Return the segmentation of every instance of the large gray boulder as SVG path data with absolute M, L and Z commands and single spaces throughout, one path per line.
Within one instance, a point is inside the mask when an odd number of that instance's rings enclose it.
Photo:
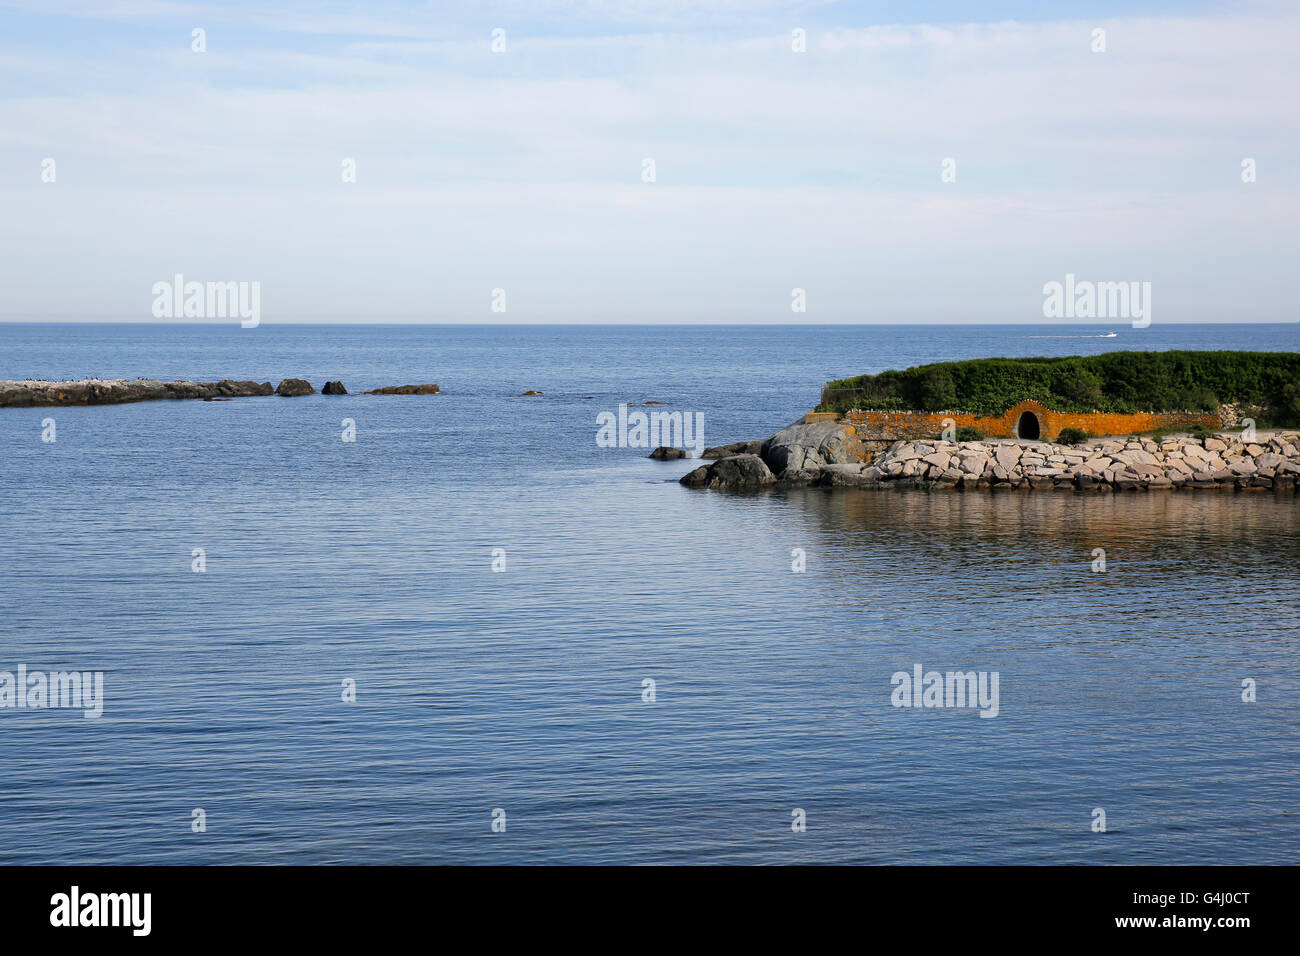
M 717 490 L 734 491 L 755 490 L 775 483 L 776 478 L 761 458 L 756 455 L 744 454 L 717 460 L 710 464 L 701 466 L 680 479 L 680 483 L 689 487 L 705 487 Z
M 799 470 L 819 468 L 829 464 L 843 464 L 860 462 L 862 458 L 862 449 L 850 427 L 838 422 L 821 422 L 809 424 L 796 423 L 777 432 L 763 443 L 760 455 L 772 471 L 779 473 L 788 469 Z

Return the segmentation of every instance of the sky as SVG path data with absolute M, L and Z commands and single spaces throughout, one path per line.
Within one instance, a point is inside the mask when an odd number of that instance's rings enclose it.
M 167 0 L 0 0 L 0 321 L 151 321 L 159 281 L 258 282 L 262 322 L 868 323 L 1043 322 L 1044 285 L 1053 281 L 1148 282 L 1153 322 L 1293 321 L 1300 212 L 1300 4 L 1054 1 L 867 3 L 764 0 L 482 0 L 476 3 L 174 2 Z

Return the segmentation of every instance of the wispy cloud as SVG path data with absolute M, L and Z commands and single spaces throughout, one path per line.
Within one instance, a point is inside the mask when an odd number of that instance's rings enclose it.
M 1266 10 L 1248 15 L 808 28 L 807 53 L 793 53 L 789 30 L 726 32 L 698 26 L 701 16 L 731 16 L 736 4 L 568 3 L 543 32 L 506 26 L 507 53 L 490 52 L 490 26 L 438 21 L 438 7 L 330 6 L 316 19 L 300 7 L 245 8 L 155 3 L 63 6 L 63 16 L 115 19 L 128 26 L 89 46 L 57 34 L 0 44 L 0 196 L 19 229 L 0 232 L 5 317 L 74 313 L 146 318 L 149 284 L 172 273 L 262 280 L 268 322 L 280 317 L 487 320 L 490 288 L 512 288 L 510 319 L 787 319 L 790 287 L 808 287 L 811 321 L 1034 318 L 1042 283 L 1068 270 L 1155 281 L 1167 318 L 1291 318 L 1287 280 L 1294 254 L 1299 135 L 1292 120 L 1300 17 Z M 189 21 L 208 22 L 208 52 L 190 52 Z M 1258 161 L 1259 182 L 1243 185 L 1238 172 L 1244 156 Z M 39 181 L 43 157 L 57 159 L 57 183 Z M 357 183 L 340 181 L 343 158 L 357 160 Z M 956 160 L 956 183 L 940 182 L 943 159 Z M 640 181 L 644 158 L 655 159 L 657 182 Z M 1106 30 L 1106 53 L 1090 50 L 1093 29 Z M 691 30 L 664 29 L 675 17 L 694 20 Z M 537 4 L 518 5 L 519 16 L 539 19 Z

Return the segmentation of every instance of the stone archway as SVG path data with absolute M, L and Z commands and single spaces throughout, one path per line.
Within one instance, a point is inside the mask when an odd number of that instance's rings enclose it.
M 1037 415 L 1030 411 L 1025 411 L 1019 417 L 1016 428 L 1016 436 L 1022 439 L 1039 440 L 1041 436 L 1041 424 Z

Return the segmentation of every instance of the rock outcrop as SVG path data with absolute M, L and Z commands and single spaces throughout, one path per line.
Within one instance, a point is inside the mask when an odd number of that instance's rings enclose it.
M 274 392 L 278 395 L 284 397 L 294 397 L 315 394 L 315 389 L 305 379 L 289 378 L 281 381 Z
M 760 456 L 749 454 L 743 454 L 716 460 L 710 464 L 701 466 L 682 478 L 679 482 L 689 487 L 704 487 L 717 490 L 738 491 L 756 490 L 776 483 L 776 478 Z
M 348 394 L 346 389 L 341 381 L 327 381 L 320 392 L 324 395 L 344 395 Z
M 784 428 L 762 443 L 760 455 L 776 474 L 789 469 L 797 470 L 820 468 L 826 465 L 860 462 L 864 452 L 859 446 L 852 428 L 838 422 L 811 423 L 797 423 Z
M 155 379 L 88 379 L 76 381 L 26 380 L 0 381 L 0 406 L 60 406 L 114 404 L 154 400 L 209 399 L 273 395 L 275 390 L 270 382 L 258 383 L 253 381 L 224 379 L 217 382 L 200 382 L 184 380 L 165 382 Z
M 374 389 L 364 393 L 370 395 L 416 395 L 437 394 L 441 391 L 437 384 L 423 384 L 419 385 L 410 385 L 392 386 Z

